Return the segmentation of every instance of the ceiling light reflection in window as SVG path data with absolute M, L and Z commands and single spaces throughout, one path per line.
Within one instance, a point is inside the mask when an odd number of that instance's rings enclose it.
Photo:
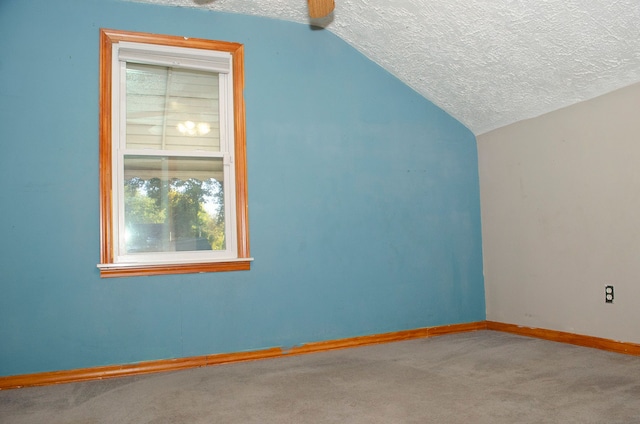
M 192 121 L 185 121 L 178 124 L 177 128 L 179 132 L 185 135 L 192 136 L 197 136 L 195 135 L 203 136 L 207 134 L 211 131 L 210 125 L 207 123 L 196 123 Z

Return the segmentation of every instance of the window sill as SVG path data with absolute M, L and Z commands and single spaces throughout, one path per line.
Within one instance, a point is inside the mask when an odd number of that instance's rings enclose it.
M 139 263 L 119 264 L 114 263 L 97 265 L 100 271 L 101 278 L 129 277 L 130 276 L 146 276 L 178 274 L 237 271 L 250 270 L 250 265 L 254 258 L 239 258 L 237 259 L 231 259 L 218 262 L 180 263 L 144 264 Z

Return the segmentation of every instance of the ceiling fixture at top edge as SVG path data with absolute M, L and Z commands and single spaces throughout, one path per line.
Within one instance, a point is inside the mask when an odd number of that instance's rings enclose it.
M 309 14 L 310 18 L 315 19 L 324 17 L 330 14 L 335 9 L 335 4 L 334 0 L 308 0 L 308 4 Z

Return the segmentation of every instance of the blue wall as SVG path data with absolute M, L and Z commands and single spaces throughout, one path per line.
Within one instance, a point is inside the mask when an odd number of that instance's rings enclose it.
M 0 376 L 266 348 L 408 329 L 481 320 L 485 318 L 476 145 L 471 131 L 326 30 L 312 30 L 305 25 L 252 17 L 107 0 L 1 0 L 0 5 L 0 236 Z M 109 279 L 99 278 L 98 145 L 98 31 L 100 27 L 236 41 L 245 44 L 248 164 L 252 270 L 243 272 Z

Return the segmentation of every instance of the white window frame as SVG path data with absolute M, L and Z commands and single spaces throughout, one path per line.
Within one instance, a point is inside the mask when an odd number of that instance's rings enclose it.
M 101 217 L 102 239 L 101 262 L 98 266 L 103 277 L 242 270 L 250 269 L 248 231 L 246 176 L 246 153 L 244 123 L 244 104 L 242 99 L 243 79 L 243 45 L 234 43 L 101 29 L 100 113 Z M 155 157 L 198 157 L 223 159 L 226 249 L 219 251 L 188 251 L 127 254 L 124 245 L 124 155 Z M 126 66 L 128 62 L 212 71 L 219 73 L 220 103 L 220 152 L 169 150 L 131 149 L 126 148 Z

